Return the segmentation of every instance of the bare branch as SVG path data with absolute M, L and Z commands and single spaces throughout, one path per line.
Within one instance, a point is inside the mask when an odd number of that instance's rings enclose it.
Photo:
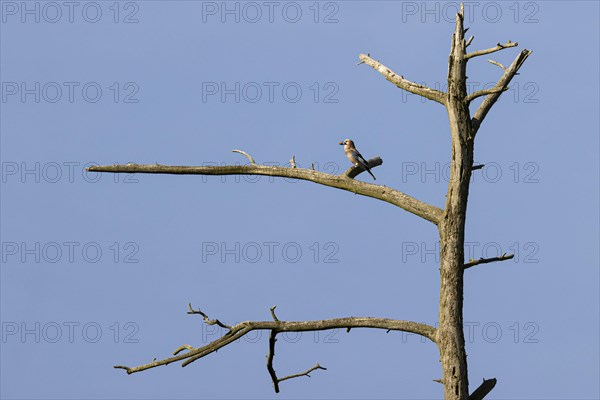
M 469 46 L 472 42 L 474 38 L 474 36 L 471 36 L 467 41 L 465 44 L 465 48 Z
M 481 258 L 478 260 L 471 260 L 467 263 L 464 264 L 464 269 L 468 269 L 469 268 L 480 264 L 484 264 L 493 262 L 509 260 L 513 258 L 514 258 L 514 254 L 510 254 L 510 255 L 503 254 L 503 255 L 499 257 L 487 258 Z
M 236 149 L 232 150 L 232 152 L 234 152 L 242 154 L 247 157 L 251 164 L 256 164 L 254 159 L 247 153 L 244 151 Z
M 269 351 L 267 357 L 267 369 L 270 375 L 273 382 L 275 392 L 279 394 L 279 380 L 274 369 L 273 365 L 273 361 L 275 353 L 275 347 L 277 331 L 272 330 L 270 334 L 269 343 Z
M 297 166 L 295 160 L 295 156 L 292 156 L 292 157 L 289 161 L 292 168 L 296 168 Z
M 291 178 L 309 181 L 323 185 L 348 191 L 387 202 L 436 224 L 442 219 L 443 211 L 439 208 L 425 203 L 397 190 L 388 187 L 351 179 L 346 176 L 338 176 L 315 171 L 310 169 L 263 165 L 259 164 L 219 166 L 170 166 L 150 164 L 124 164 L 120 165 L 96 166 L 87 167 L 88 171 L 118 173 L 180 174 L 205 175 L 259 175 Z
M 276 315 L 275 312 L 276 305 L 274 305 L 274 306 L 270 308 L 270 312 L 272 317 L 274 321 L 279 321 L 279 320 Z
M 429 325 L 410 321 L 368 317 L 350 317 L 325 320 L 301 321 L 245 321 L 232 326 L 225 335 L 202 347 L 195 348 L 181 347 L 189 351 L 158 361 L 154 360 L 150 363 L 135 367 L 117 366 L 113 368 L 125 369 L 129 375 L 138 372 L 179 361 L 183 361 L 182 366 L 185 366 L 234 342 L 250 332 L 257 330 L 269 330 L 276 333 L 287 332 L 300 332 L 355 328 L 369 328 L 408 332 L 418 334 L 427 338 L 435 343 L 437 339 L 437 332 L 435 328 Z M 217 320 L 208 320 L 216 325 Z
M 492 53 L 502 50 L 506 48 L 509 48 L 518 46 L 518 42 L 511 42 L 510 39 L 507 43 L 503 44 L 498 43 L 495 47 L 490 48 L 482 50 L 476 51 L 466 54 L 466 58 L 469 59 L 475 57 Z
M 470 102 L 479 97 L 484 96 L 491 94 L 498 93 L 508 90 L 508 87 L 492 87 L 494 88 L 480 90 L 473 93 L 467 96 L 466 99 L 467 102 Z
M 360 174 L 366 171 L 366 170 L 363 166 L 359 164 L 360 165 L 354 165 L 349 168 L 342 175 L 342 176 L 346 176 L 350 178 L 354 178 Z M 381 165 L 384 163 L 380 157 L 375 157 L 367 161 L 368 164 L 371 169 Z
M 209 325 L 215 325 L 215 324 L 222 328 L 232 330 L 231 326 L 225 324 L 218 320 L 219 319 L 210 320 L 208 316 L 203 312 L 200 309 L 196 310 L 193 309 L 191 303 L 188 304 L 190 311 L 186 312 L 189 314 L 200 314 L 203 318 L 206 324 Z
M 186 350 L 190 351 L 194 349 L 193 346 L 185 344 L 176 349 L 173 353 L 173 355 L 176 355 L 180 353 L 181 351 Z
M 304 376 L 310 377 L 310 373 L 315 370 L 318 369 L 326 370 L 326 368 L 322 367 L 318 363 L 303 373 L 299 373 L 286 376 L 282 378 L 278 378 L 275 371 L 273 366 L 273 362 L 275 354 L 275 344 L 277 340 L 276 337 L 277 333 L 275 330 L 271 330 L 269 341 L 269 351 L 267 355 L 267 369 L 271 377 L 274 387 L 275 392 L 279 394 L 279 383 L 286 380 Z
M 485 164 L 480 164 L 478 165 L 473 165 L 471 169 L 472 171 L 477 170 L 484 168 Z
M 402 89 L 411 93 L 416 94 L 444 105 L 446 104 L 446 93 L 420 85 L 405 79 L 400 75 L 398 75 L 382 64 L 372 58 L 368 55 L 360 54 L 359 57 L 361 61 L 369 65 L 383 75 L 386 79 Z
M 475 135 L 487 114 L 503 92 L 488 94 L 475 113 L 472 119 L 472 135 Z M 494 87 L 503 88 L 508 87 L 512 79 L 517 73 L 521 66 L 532 52 L 529 50 L 525 49 L 520 52 L 511 65 L 505 71 L 503 75 Z
M 490 59 L 486 60 L 490 63 L 499 67 L 505 71 L 506 71 L 506 67 L 502 64 L 493 60 Z
M 327 370 L 327 368 L 321 366 L 317 362 L 317 364 L 306 371 L 302 373 L 295 374 L 289 375 L 279 379 L 280 382 L 283 381 L 294 378 L 304 376 L 310 377 L 310 373 L 318 369 L 325 370 Z
M 469 396 L 469 400 L 480 400 L 484 399 L 487 394 L 494 388 L 497 382 L 496 378 L 486 380 L 484 379 L 482 384 Z

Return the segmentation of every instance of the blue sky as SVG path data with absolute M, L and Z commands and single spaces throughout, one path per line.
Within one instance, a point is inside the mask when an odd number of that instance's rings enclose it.
M 196 316 L 186 315 L 188 302 L 226 323 L 270 319 L 269 308 L 276 303 L 279 319 L 296 320 L 359 316 L 377 316 L 436 323 L 438 300 L 437 231 L 433 225 L 388 204 L 310 183 L 268 178 L 85 174 L 86 165 L 133 162 L 190 165 L 247 163 L 231 149 L 244 149 L 260 163 L 283 165 L 294 155 L 299 166 L 340 174 L 349 166 L 338 141 L 351 137 L 365 157 L 381 156 L 385 163 L 373 171 L 378 182 L 443 207 L 451 142 L 444 108 L 402 92 L 368 66 L 357 65 L 359 53 L 368 53 L 408 79 L 444 90 L 455 2 L 207 2 L 195 1 L 0 2 L 1 133 L 1 397 L 14 399 L 149 398 L 441 398 L 442 392 L 437 348 L 413 335 L 367 330 L 338 331 L 280 337 L 274 367 L 281 376 L 306 370 L 317 362 L 329 369 L 280 384 L 282 392 L 275 396 L 265 365 L 269 334 L 256 334 L 183 368 L 176 364 L 129 376 L 112 365 L 133 366 L 169 356 L 180 344 L 203 345 L 221 334 Z M 488 115 L 477 136 L 475 158 L 487 166 L 473 175 L 467 222 L 467 256 L 474 258 L 516 253 L 512 261 L 479 266 L 466 272 L 464 316 L 471 388 L 487 377 L 499 379 L 490 399 L 599 398 L 599 81 L 599 6 L 597 2 L 468 2 L 465 25 L 475 37 L 471 49 L 483 49 L 511 39 L 521 46 L 468 62 L 468 75 L 472 91 L 494 84 L 502 71 L 485 60 L 491 58 L 508 66 L 523 47 L 533 51 L 511 86 Z

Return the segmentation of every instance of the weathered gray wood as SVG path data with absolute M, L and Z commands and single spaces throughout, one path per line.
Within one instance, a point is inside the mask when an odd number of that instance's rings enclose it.
M 473 138 L 471 134 L 471 121 L 467 98 L 466 75 L 467 58 L 465 53 L 466 45 L 464 38 L 463 15 L 461 11 L 456 17 L 456 28 L 452 38 L 448 72 L 448 97 L 446 106 L 448 114 L 451 137 L 451 154 L 450 173 L 444 217 L 438 226 L 440 242 L 440 289 L 439 324 L 437 341 L 442 365 L 442 381 L 444 385 L 444 396 L 445 400 L 456 399 L 466 400 L 468 396 L 468 377 L 462 314 L 463 308 L 464 236 L 467 203 L 473 156 Z
M 202 314 L 206 322 L 229 328 L 228 332 L 220 338 L 204 346 L 195 348 L 188 345 L 182 346 L 175 351 L 174 356 L 159 361 L 155 360 L 149 363 L 135 367 L 117 366 L 113 368 L 124 369 L 130 374 L 138 372 L 179 361 L 183 361 L 183 367 L 222 348 L 251 332 L 257 330 L 270 330 L 276 333 L 285 332 L 297 332 L 316 331 L 336 329 L 365 328 L 384 329 L 390 331 L 401 331 L 418 334 L 427 338 L 432 341 L 436 340 L 435 328 L 425 324 L 410 321 L 396 320 L 384 318 L 358 317 L 339 318 L 326 320 L 304 321 L 247 321 L 239 323 L 230 327 L 215 320 L 209 320 L 204 313 L 194 311 L 193 314 Z M 177 355 L 184 350 L 188 350 L 187 352 Z
M 390 203 L 431 222 L 437 224 L 443 213 L 441 209 L 416 199 L 400 191 L 384 186 L 351 179 L 349 176 L 355 176 L 363 172 L 357 168 L 352 168 L 342 175 L 333 175 L 309 169 L 262 165 L 258 164 L 219 166 L 169 166 L 157 164 L 125 164 L 121 165 L 92 166 L 86 169 L 93 172 L 130 173 L 163 174 L 214 175 L 258 175 L 291 178 L 309 181 L 323 185 L 344 190 Z M 380 164 L 381 159 L 377 157 L 369 161 L 370 165 L 376 166 Z
M 435 101 L 443 105 L 446 105 L 446 93 L 406 80 L 403 76 L 396 74 L 384 65 L 370 57 L 370 55 L 360 54 L 359 57 L 360 61 L 370 66 L 382 74 L 386 79 L 400 88 L 408 92 L 419 95 L 433 101 Z

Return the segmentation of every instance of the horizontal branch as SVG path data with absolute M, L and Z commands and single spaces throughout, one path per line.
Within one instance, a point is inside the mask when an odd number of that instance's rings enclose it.
M 125 369 L 127 373 L 131 374 L 180 361 L 184 361 L 181 366 L 185 366 L 234 342 L 252 331 L 261 330 L 269 330 L 275 334 L 283 332 L 300 332 L 339 329 L 362 328 L 384 329 L 390 331 L 401 331 L 413 333 L 423 336 L 434 342 L 436 341 L 436 329 L 428 325 L 415 322 L 383 318 L 361 317 L 350 317 L 325 320 L 303 321 L 247 321 L 236 324 L 223 336 L 204 346 L 192 349 L 189 345 L 180 346 L 176 351 L 174 356 L 159 361 L 155 360 L 149 363 L 134 367 L 130 367 L 119 365 L 113 368 Z M 185 353 L 179 354 L 186 349 Z
M 474 137 L 486 116 L 502 93 L 502 90 L 496 93 L 488 94 L 475 113 L 472 119 L 472 134 Z M 532 52 L 530 50 L 524 49 L 518 55 L 510 66 L 505 70 L 503 75 L 494 87 L 498 88 L 508 88 L 511 81 L 525 61 Z
M 327 370 L 327 368 L 321 366 L 317 362 L 317 364 L 306 371 L 302 373 L 294 374 L 286 376 L 282 378 L 278 378 L 279 382 L 303 376 L 307 376 L 310 377 L 310 373 L 318 369 Z
M 466 54 L 466 58 L 469 59 L 475 57 L 484 55 L 496 52 L 504 49 L 518 46 L 518 42 L 511 42 L 510 39 L 507 43 L 503 44 L 498 43 L 495 47 L 490 48 L 476 51 Z
M 487 258 L 481 258 L 478 260 L 471 260 L 467 263 L 464 264 L 464 269 L 467 269 L 480 264 L 484 264 L 494 262 L 509 260 L 513 258 L 514 258 L 514 254 L 510 254 L 510 255 L 503 254 L 503 255 L 499 257 Z
M 397 190 L 388 187 L 351 179 L 344 175 L 340 176 L 328 174 L 310 169 L 263 165 L 259 164 L 219 166 L 169 166 L 157 164 L 130 164 L 119 165 L 93 166 L 86 169 L 92 172 L 127 173 L 168 174 L 191 175 L 258 175 L 289 178 L 304 180 L 348 191 L 387 202 L 436 224 L 442 219 L 443 211 L 439 208 L 425 203 Z
M 383 75 L 386 79 L 394 84 L 398 87 L 408 92 L 419 95 L 426 98 L 437 102 L 443 105 L 446 105 L 446 93 L 406 80 L 400 75 L 398 75 L 384 65 L 370 57 L 370 55 L 360 54 L 359 57 L 361 62 L 369 65 Z

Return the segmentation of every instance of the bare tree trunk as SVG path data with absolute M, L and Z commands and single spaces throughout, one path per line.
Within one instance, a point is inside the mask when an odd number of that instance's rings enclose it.
M 466 57 L 462 13 L 457 14 L 456 30 L 452 38 L 451 52 L 449 58 L 447 106 L 452 142 L 450 178 L 447 194 L 444 218 L 438 226 L 440 238 L 440 303 L 438 341 L 443 374 L 444 399 L 469 399 L 467 364 L 463 326 L 463 285 L 464 263 L 464 237 L 469 184 L 473 159 L 473 139 L 471 135 L 471 120 L 466 85 Z
M 444 399 L 468 399 L 468 378 L 462 315 L 463 307 L 464 242 L 465 218 L 470 175 L 470 168 L 473 157 L 473 149 L 472 142 L 461 141 L 453 144 L 452 154 L 453 158 L 445 217 L 439 225 L 440 245 L 440 297 L 439 326 L 437 334 L 437 343 L 439 348 L 443 374 L 442 381 L 445 387 Z M 455 128 L 463 129 L 464 125 L 457 123 Z

